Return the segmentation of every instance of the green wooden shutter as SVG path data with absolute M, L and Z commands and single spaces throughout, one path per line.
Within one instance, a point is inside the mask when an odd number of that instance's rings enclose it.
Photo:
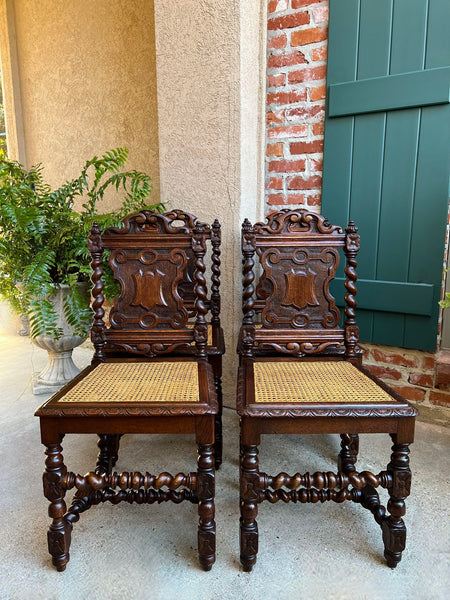
M 332 223 L 345 224 L 351 217 L 359 227 L 361 238 L 358 272 L 358 319 L 362 341 L 435 351 L 449 193 L 450 108 L 449 104 L 450 60 L 450 0 L 330 0 L 330 19 L 327 81 L 327 111 L 325 134 L 322 212 Z

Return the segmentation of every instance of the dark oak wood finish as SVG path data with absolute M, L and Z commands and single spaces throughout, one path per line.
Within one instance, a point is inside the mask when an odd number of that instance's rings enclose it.
M 370 511 L 382 529 L 386 560 L 390 567 L 395 567 L 405 546 L 406 530 L 402 517 L 405 513 L 405 498 L 409 495 L 411 475 L 408 460 L 408 446 L 414 440 L 415 409 L 362 366 L 356 318 L 356 272 L 359 237 L 355 224 L 351 221 L 345 229 L 329 224 L 324 217 L 307 211 L 286 209 L 268 216 L 267 222 L 253 225 L 246 219 L 242 227 L 243 281 L 243 318 L 238 345 L 240 360 L 238 376 L 237 409 L 241 419 L 240 474 L 241 517 L 240 521 L 241 561 L 244 571 L 250 571 L 255 564 L 258 550 L 258 533 L 257 522 L 258 504 L 266 500 L 272 503 L 280 501 L 297 503 L 352 500 Z M 297 361 L 352 363 L 369 380 L 389 394 L 385 402 L 364 402 L 357 399 L 320 403 L 315 400 L 257 402 L 255 387 L 255 364 L 267 362 L 281 365 Z M 259 470 L 258 449 L 262 434 L 300 434 L 338 433 L 342 437 L 337 472 L 320 472 L 290 475 L 284 472 L 271 476 Z M 389 433 L 394 442 L 391 460 L 385 471 L 376 474 L 356 470 L 360 433 Z M 346 291 L 343 324 L 329 288 L 340 259 L 340 250 L 345 256 Z M 376 488 L 386 488 L 389 495 L 387 511 L 382 505 Z
M 199 505 L 198 544 L 199 560 L 203 570 L 210 570 L 215 560 L 214 488 L 215 476 L 215 431 L 218 427 L 219 404 L 217 396 L 219 369 L 209 362 L 206 315 L 210 307 L 215 324 L 219 329 L 218 256 L 215 261 L 213 300 L 208 300 L 205 275 L 206 241 L 211 238 L 211 228 L 178 210 L 165 215 L 144 211 L 125 219 L 123 228 L 110 228 L 102 234 L 97 224 L 92 227 L 89 243 L 92 260 L 93 303 L 94 318 L 91 334 L 95 352 L 92 364 L 36 411 L 41 427 L 41 439 L 47 450 L 44 478 L 44 494 L 50 503 L 49 514 L 52 520 L 48 534 L 48 544 L 53 563 L 60 572 L 68 563 L 72 528 L 86 509 L 104 502 L 150 504 L 169 501 L 177 503 L 187 500 Z M 140 362 L 163 363 L 167 361 L 195 363 L 198 375 L 198 401 L 134 401 L 134 397 L 121 401 L 67 401 L 66 395 L 103 363 L 124 363 L 131 366 Z M 120 437 L 128 433 L 192 433 L 198 446 L 198 469 L 188 474 L 112 472 L 118 458 Z M 73 433 L 98 434 L 99 456 L 94 470 L 83 476 L 67 470 L 63 458 L 61 445 L 64 435 Z M 108 325 L 104 320 L 102 270 L 102 252 L 110 249 L 110 264 L 121 286 L 120 296 L 114 301 Z M 192 266 L 190 284 L 181 291 L 187 270 Z M 69 507 L 65 500 L 66 493 L 74 488 L 75 493 Z M 217 254 L 219 227 L 216 222 L 213 227 Z M 217 346 L 211 355 L 212 361 L 221 359 Z M 186 351 L 182 357 L 174 355 L 180 347 Z M 193 296 L 185 302 L 183 296 L 191 291 Z M 196 317 L 192 328 L 189 322 L 190 316 Z

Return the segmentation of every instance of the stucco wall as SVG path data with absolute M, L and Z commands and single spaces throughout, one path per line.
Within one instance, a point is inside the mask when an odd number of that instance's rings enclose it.
M 262 13 L 265 9 L 259 0 L 217 2 L 217 0 L 185 0 L 178 2 L 155 0 L 160 155 L 161 198 L 171 208 L 184 208 L 209 224 L 217 217 L 221 221 L 223 234 L 222 253 L 222 320 L 226 337 L 227 353 L 224 360 L 224 404 L 234 405 L 236 365 L 236 334 L 241 320 L 240 297 L 240 267 L 239 233 L 241 220 L 245 215 L 252 219 L 261 215 L 261 131 L 264 126 L 261 108 L 261 57 Z
M 85 160 L 114 147 L 125 146 L 130 150 L 129 166 L 149 173 L 153 180 L 155 201 L 159 196 L 159 168 L 153 0 L 113 0 L 89 0 L 81 2 L 77 0 L 2 0 L 15 14 L 15 30 L 17 42 L 17 65 L 21 90 L 22 114 L 27 166 L 42 161 L 48 182 L 55 186 L 78 173 Z M 114 202 L 105 200 L 105 210 Z

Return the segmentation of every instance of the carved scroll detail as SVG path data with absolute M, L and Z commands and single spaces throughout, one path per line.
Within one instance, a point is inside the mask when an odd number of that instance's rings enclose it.
M 105 235 L 113 235 L 131 233 L 153 232 L 154 233 L 180 233 L 189 234 L 198 222 L 196 217 L 186 212 L 179 210 L 170 211 L 163 214 L 148 210 L 144 210 L 140 212 L 124 218 L 122 227 L 112 227 L 105 230 Z
M 291 233 L 304 232 L 310 232 L 328 234 L 334 234 L 332 233 L 343 234 L 342 227 L 331 225 L 324 216 L 302 209 L 298 209 L 294 210 L 288 209 L 283 210 L 270 214 L 266 218 L 267 223 L 257 222 L 254 227 L 257 234 Z

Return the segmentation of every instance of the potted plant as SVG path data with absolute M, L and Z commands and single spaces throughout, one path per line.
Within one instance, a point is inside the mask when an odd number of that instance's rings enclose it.
M 118 148 L 87 161 L 78 177 L 67 181 L 55 191 L 45 182 L 41 166 L 37 165 L 28 170 L 18 162 L 0 156 L 0 295 L 7 300 L 15 311 L 27 314 L 30 321 L 30 335 L 34 342 L 48 350 L 50 361 L 33 386 L 35 393 L 57 389 L 78 372 L 71 358 L 72 350 L 86 339 L 91 322 L 89 299 L 90 258 L 87 248 L 87 236 L 94 221 L 98 221 L 102 228 L 117 225 L 126 215 L 144 209 L 163 210 L 163 204 L 150 205 L 151 179 L 145 173 L 124 169 L 129 151 L 125 148 Z M 120 208 L 114 212 L 102 213 L 99 206 L 106 192 L 121 194 L 122 200 Z M 117 289 L 111 274 L 106 267 L 105 295 L 114 295 Z M 80 197 L 84 201 L 79 212 L 73 210 L 74 201 Z

